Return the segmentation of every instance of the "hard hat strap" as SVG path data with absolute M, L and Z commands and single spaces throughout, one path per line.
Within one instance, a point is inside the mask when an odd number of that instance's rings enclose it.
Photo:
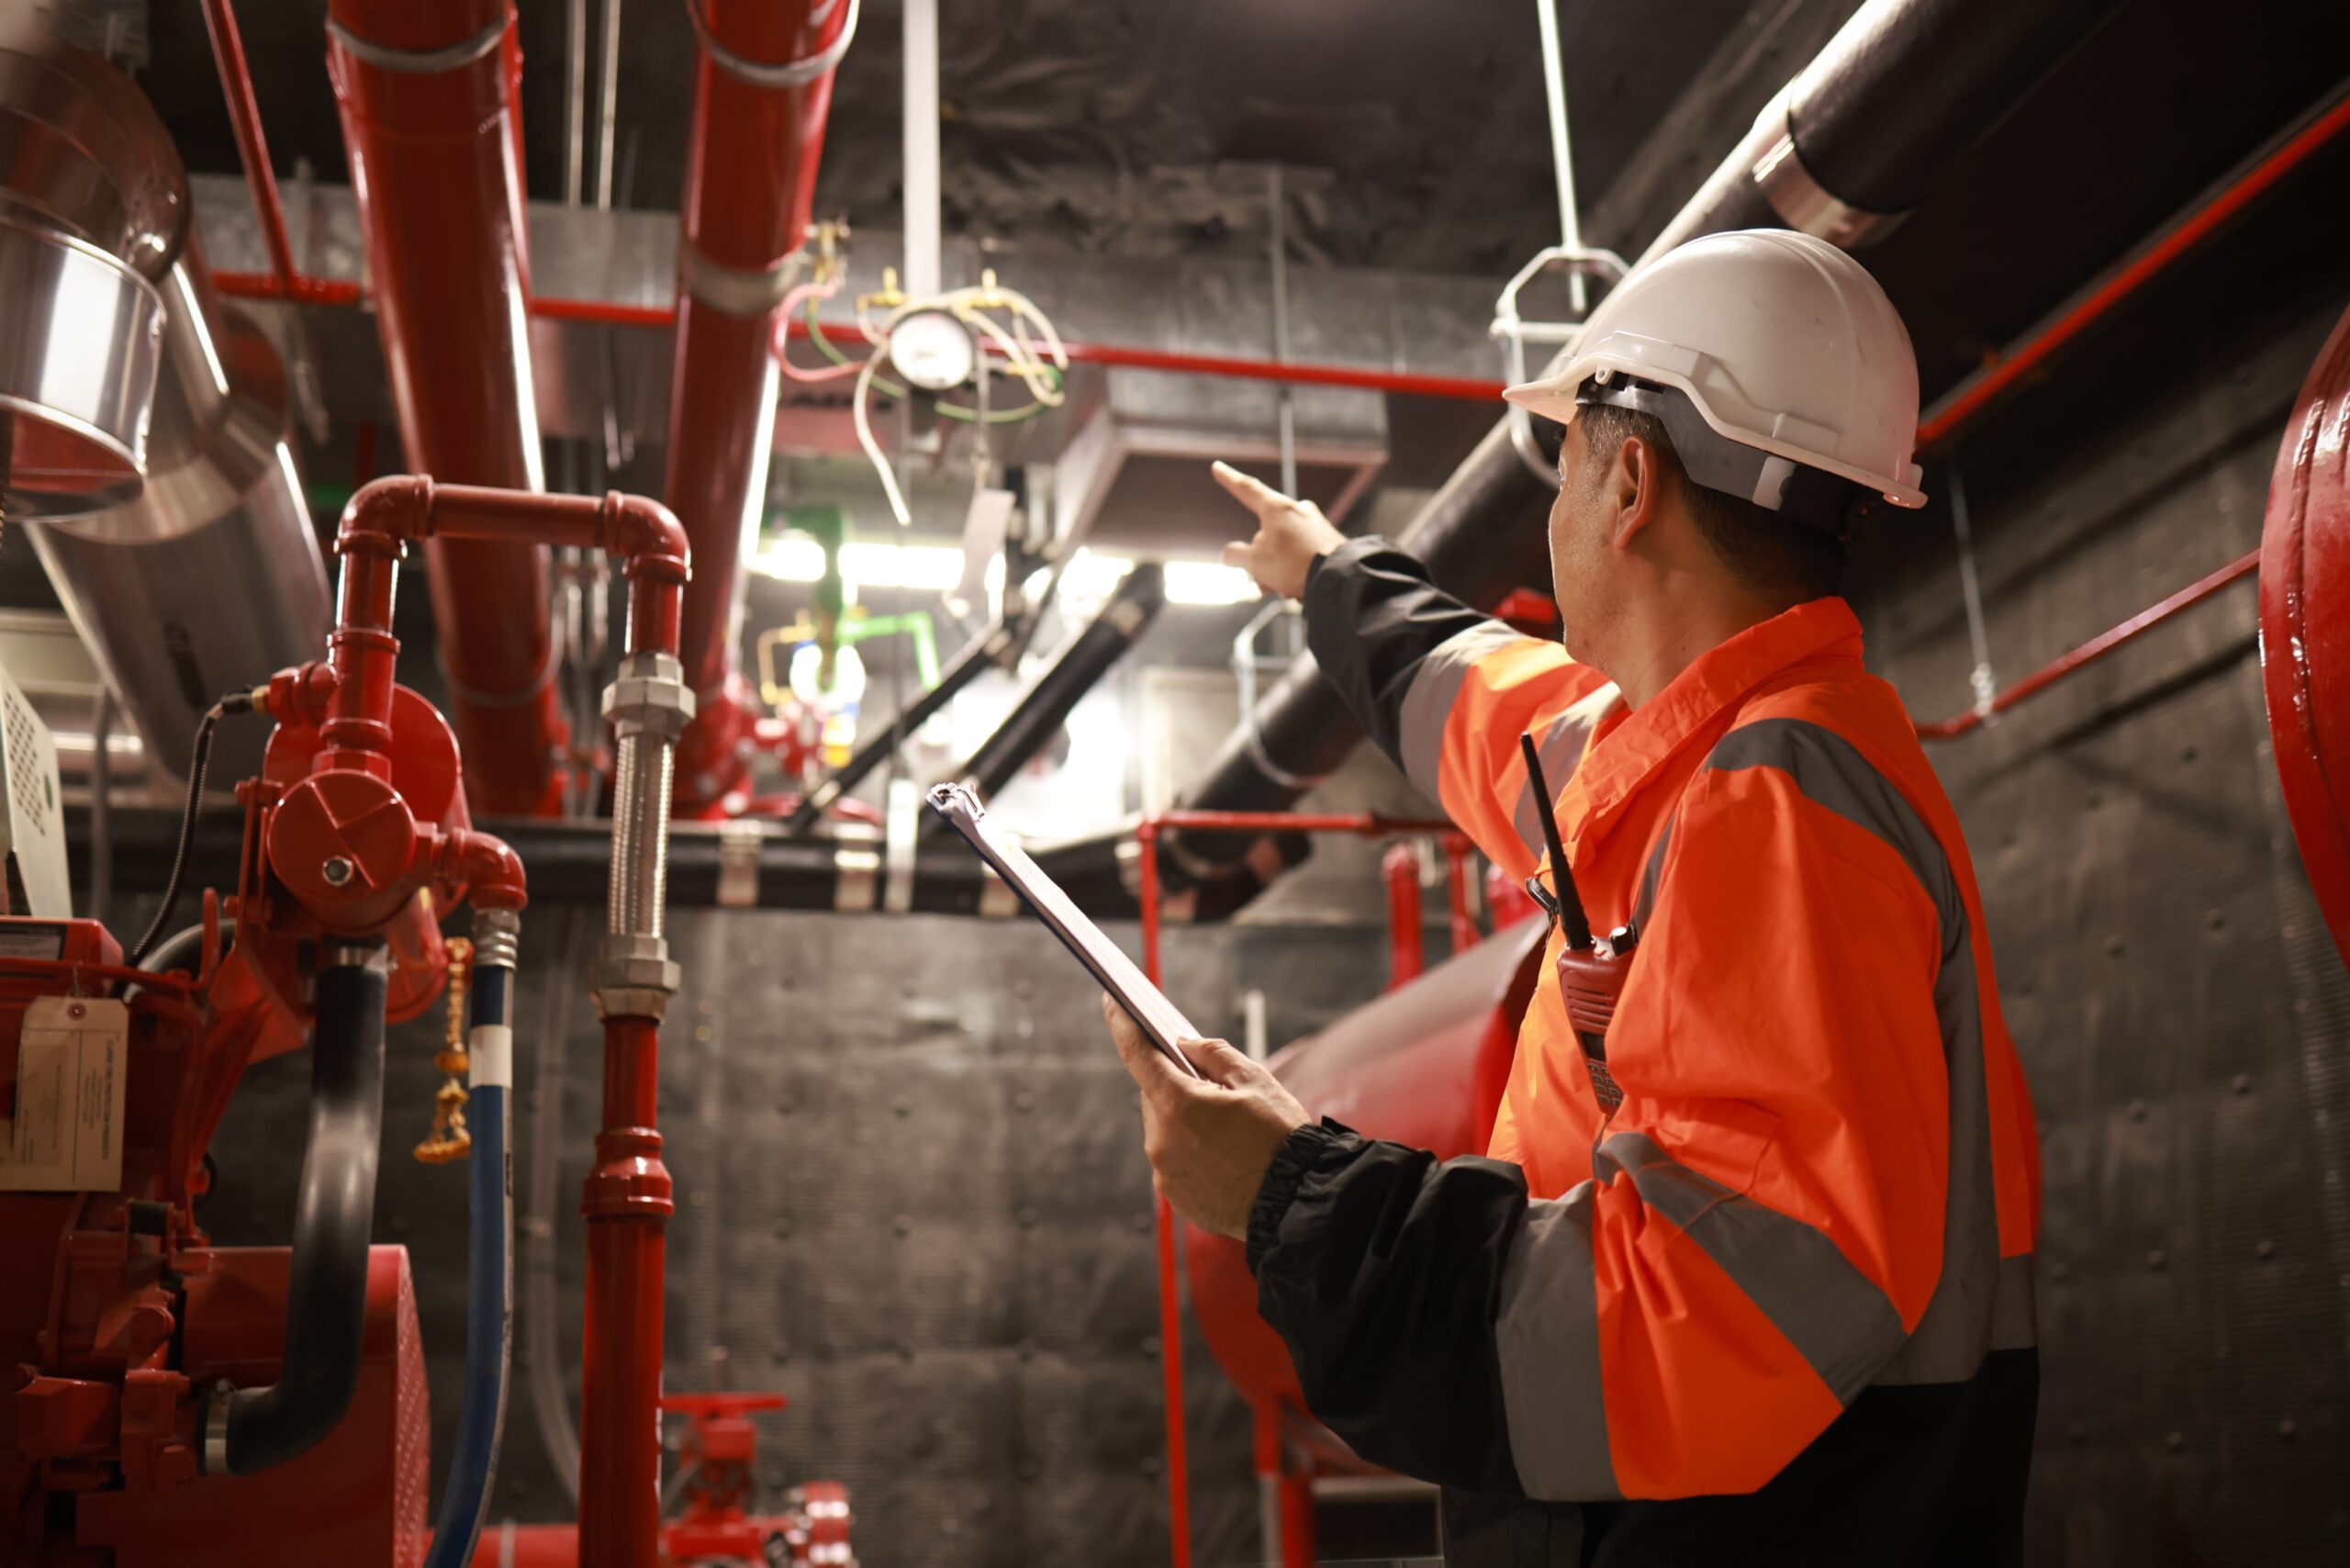
M 1734 497 L 1841 539 L 1848 534 L 1856 507 L 1867 496 L 1863 487 L 1844 477 L 1725 437 L 1711 427 L 1684 392 L 1616 372 L 1585 379 L 1577 390 L 1576 404 L 1621 408 L 1649 415 L 1661 421 L 1685 474 L 1695 485 Z

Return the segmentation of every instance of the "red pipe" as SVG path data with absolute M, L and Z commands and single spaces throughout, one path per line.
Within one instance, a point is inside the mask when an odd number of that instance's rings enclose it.
M 1504 383 L 1481 378 L 1337 365 L 1304 364 L 1068 341 L 1064 346 L 1071 362 L 1305 386 L 1326 386 L 1492 403 L 1500 398 Z M 990 344 L 991 351 L 1002 353 L 1001 346 Z
M 1188 1463 L 1181 1348 L 1181 1331 L 1176 1255 L 1176 1219 L 1165 1197 L 1156 1196 L 1154 1209 L 1164 1414 L 1170 1518 L 1170 1552 L 1172 1568 L 1191 1568 L 1192 1548 L 1188 1503 Z M 1160 881 L 1158 842 L 1159 816 L 1146 816 L 1136 829 L 1140 856 L 1138 893 L 1144 973 L 1155 985 L 1160 980 Z M 1166 816 L 1202 813 L 1162 813 Z
M 701 39 L 679 241 L 679 288 L 666 490 L 693 541 L 698 571 L 685 606 L 681 658 L 698 709 L 678 746 L 675 792 L 680 811 L 701 811 L 744 783 L 748 772 L 753 705 L 735 664 L 741 543 L 764 510 L 779 386 L 776 348 L 789 260 L 807 233 L 833 85 L 832 70 L 856 7 L 846 3 L 813 6 L 807 0 L 699 0 Z M 810 79 L 795 86 L 761 79 L 793 62 L 805 62 Z
M 606 1019 L 602 1128 L 596 1137 L 597 1163 L 588 1178 L 582 1203 L 588 1233 L 581 1438 L 579 1562 L 583 1568 L 655 1568 L 660 1528 L 659 1400 L 662 1386 L 666 1219 L 674 1210 L 672 1180 L 661 1158 L 662 1138 L 655 1128 L 659 1021 L 640 1016 Z
M 1930 411 L 1917 432 L 1919 447 L 1936 446 L 2019 381 L 2350 126 L 2350 95 L 2345 95 L 2156 240 L 2021 342 L 1992 360 L 1986 367 Z
M 510 86 L 518 46 L 512 7 L 504 0 L 330 0 L 328 59 L 351 162 L 383 342 L 408 466 L 471 483 L 536 491 L 543 479 L 528 330 L 524 200 Z M 549 814 L 559 807 L 559 756 L 567 742 L 554 683 L 547 552 L 534 543 L 427 541 L 427 576 L 472 802 L 483 813 Z
M 1137 826 L 1138 835 L 1147 828 L 1154 838 L 1160 828 L 1181 828 L 1201 831 L 1280 831 L 1336 833 L 1371 837 L 1418 834 L 1454 835 L 1458 832 L 1449 821 L 1385 817 L 1373 813 L 1311 813 L 1177 809 L 1147 813 Z
M 229 114 L 273 271 L 269 280 L 280 296 L 301 297 L 302 279 L 293 259 L 287 229 L 265 142 L 257 103 L 231 0 L 205 0 L 206 20 Z
M 1482 937 L 1471 910 L 1467 868 L 1472 846 L 1466 836 L 1456 832 L 1446 835 L 1445 846 L 1450 932 L 1453 954 L 1457 956 L 1476 945 Z
M 588 1233 L 583 1377 L 581 1552 L 584 1568 L 654 1568 L 660 1516 L 657 1401 L 661 1388 L 666 1218 L 674 1207 L 657 1118 L 658 1018 L 623 1014 L 605 1019 L 603 1121 L 582 1200 Z M 339 624 L 330 643 L 333 673 L 321 734 L 330 750 L 349 748 L 356 765 L 388 777 L 388 759 L 376 755 L 388 744 L 391 667 L 397 645 L 389 633 L 397 560 L 407 542 L 440 540 L 599 549 L 621 558 L 630 590 L 624 652 L 676 655 L 689 560 L 686 531 L 658 501 L 614 493 L 597 498 L 437 485 L 428 477 L 397 476 L 374 481 L 354 493 L 341 518 L 335 547 L 343 563 Z M 470 836 L 449 849 L 452 866 L 476 879 L 475 899 L 505 863 Z M 304 672 L 288 672 L 283 700 L 290 704 L 330 685 Z
M 593 497 L 440 484 L 424 476 L 392 476 L 371 482 L 353 494 L 339 524 L 336 550 L 345 560 L 341 591 L 346 616 L 355 595 L 380 605 L 386 629 L 392 591 L 389 566 L 406 542 L 457 541 L 594 549 L 620 557 L 630 591 L 624 653 L 676 653 L 681 596 L 690 575 L 686 531 L 666 507 L 647 498 L 613 492 Z
M 1387 990 L 1393 990 L 1418 977 L 1425 969 L 1425 946 L 1421 909 L 1418 854 L 1412 845 L 1401 843 L 1390 846 L 1382 860 L 1382 871 L 1386 889 L 1390 933 L 1391 965 Z
M 2261 560 L 2257 548 L 2086 643 L 1998 693 L 1989 704 L 1989 713 L 2003 712 L 2237 581 L 2256 573 Z M 1938 722 L 1917 726 L 1920 739 L 1940 740 L 1964 735 L 1981 726 L 1986 716 L 1982 711 L 1970 711 Z

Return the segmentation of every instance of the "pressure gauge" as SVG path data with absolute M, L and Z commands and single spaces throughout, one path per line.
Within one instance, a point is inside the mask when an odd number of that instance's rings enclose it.
M 970 331 L 949 312 L 938 308 L 915 312 L 900 319 L 889 331 L 889 354 L 891 366 L 912 387 L 935 394 L 958 386 L 969 379 L 975 368 L 977 348 Z

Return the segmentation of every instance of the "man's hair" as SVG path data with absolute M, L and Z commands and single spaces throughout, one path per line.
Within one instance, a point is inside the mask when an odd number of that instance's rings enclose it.
M 1652 446 L 1701 536 L 1734 578 L 1749 589 L 1796 603 L 1836 593 L 1847 561 L 1844 542 L 1820 529 L 1787 518 L 1742 498 L 1704 487 L 1691 480 L 1661 420 L 1651 413 L 1604 404 L 1584 404 L 1575 413 L 1592 457 L 1601 464 L 1616 456 L 1628 437 L 1638 436 Z

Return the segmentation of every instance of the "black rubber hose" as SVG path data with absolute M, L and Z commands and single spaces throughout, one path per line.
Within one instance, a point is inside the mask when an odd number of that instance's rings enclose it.
M 296 1212 L 285 1318 L 285 1353 L 276 1384 L 230 1393 L 226 1401 L 224 1458 L 229 1473 L 248 1475 L 298 1456 L 327 1436 L 346 1414 L 358 1382 L 364 1329 L 370 1241 L 380 1141 L 387 978 L 380 946 L 364 950 L 364 961 L 330 963 L 318 973 L 312 1036 L 313 1076 L 309 1131 Z

